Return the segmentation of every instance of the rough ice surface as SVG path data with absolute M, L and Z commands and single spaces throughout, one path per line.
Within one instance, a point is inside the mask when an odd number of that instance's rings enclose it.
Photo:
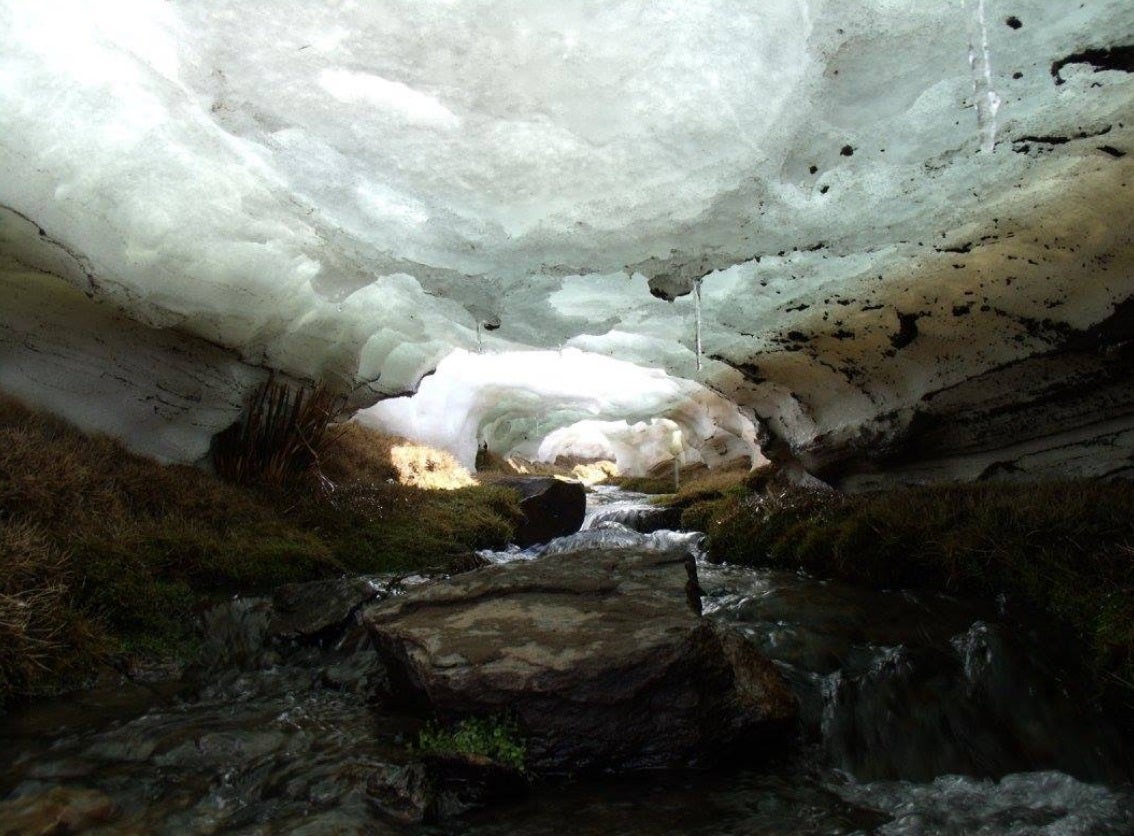
M 39 339 L 6 307 L 0 309 L 0 384 L 19 377 L 23 396 L 168 458 L 195 458 L 266 368 L 338 384 L 360 404 L 409 391 L 453 349 L 585 348 L 703 382 L 751 411 L 813 469 L 860 449 L 893 456 L 961 448 L 960 476 L 1003 470 L 1099 474 L 1134 452 L 1128 391 L 1115 392 L 1117 316 L 1134 293 L 1134 247 L 1126 218 L 1134 208 L 1134 83 L 1127 52 L 1134 43 L 1134 5 L 1127 0 L 950 0 L 615 1 L 399 0 L 354 4 L 267 0 L 127 0 L 112 4 L 0 0 L 0 274 L 38 310 Z M 142 365 L 99 341 L 108 310 L 158 334 L 145 345 L 177 345 Z M 78 317 L 51 305 L 61 285 L 85 294 L 102 313 Z M 152 410 L 154 395 L 201 409 Z M 1068 350 L 1076 355 L 1057 369 L 1045 358 Z M 129 403 L 121 410 L 94 409 L 93 401 Z M 689 291 L 701 280 L 700 317 Z
M 478 446 L 484 442 L 491 452 L 553 462 L 558 455 L 614 460 L 622 472 L 642 474 L 657 463 L 673 458 L 670 446 L 675 431 L 680 432 L 682 462 L 715 464 L 742 459 L 755 464 L 759 454 L 754 424 L 730 401 L 692 381 L 673 377 L 660 369 L 642 367 L 601 355 L 568 348 L 557 351 L 503 352 L 485 355 L 458 350 L 446 357 L 413 397 L 388 399 L 358 413 L 356 420 L 451 451 L 467 467 L 473 468 Z

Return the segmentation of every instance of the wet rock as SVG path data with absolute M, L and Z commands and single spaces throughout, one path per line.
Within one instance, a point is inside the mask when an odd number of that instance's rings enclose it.
M 527 779 L 517 770 L 481 755 L 453 753 L 427 755 L 420 761 L 402 764 L 375 764 L 366 781 L 366 798 L 384 817 L 401 824 L 416 824 L 438 821 L 456 816 L 491 803 L 518 796 L 527 791 Z
M 405 836 L 400 826 L 393 824 L 387 826 L 370 818 L 359 819 L 363 814 L 349 808 L 345 811 L 338 809 L 306 815 L 297 815 L 294 821 L 274 822 L 277 833 L 287 833 L 291 836 L 324 836 L 329 833 L 339 836 Z
M 269 635 L 288 638 L 312 638 L 342 631 L 356 608 L 384 594 L 382 587 L 365 577 L 350 577 L 302 584 L 288 584 L 277 588 L 272 595 L 272 612 L 268 627 Z
M 205 691 L 220 689 L 239 694 L 252 687 L 255 672 L 271 672 L 272 690 L 282 694 L 320 688 L 352 694 L 371 693 L 381 682 L 385 671 L 373 653 L 368 632 L 358 624 L 355 616 L 360 606 L 387 592 L 369 578 L 356 577 L 278 587 L 272 598 L 237 598 L 214 606 L 202 613 L 202 632 L 208 649 L 204 655 L 209 675 L 198 681 Z
M 215 667 L 234 666 L 242 668 L 262 667 L 272 663 L 273 659 L 264 657 L 266 652 L 265 644 L 271 612 L 271 603 L 266 597 L 237 598 L 213 606 L 201 613 L 201 629 L 207 648 L 207 656 Z
M 430 806 L 430 780 L 426 767 L 421 762 L 401 765 L 383 764 L 375 767 L 366 782 L 366 792 L 368 800 L 385 815 L 396 821 L 407 824 L 422 823 Z
M 572 534 L 579 530 L 584 520 L 586 508 L 586 492 L 582 483 L 547 477 L 507 477 L 497 483 L 515 491 L 520 495 L 520 509 L 524 518 L 514 534 L 514 542 L 523 547 L 547 542 L 556 537 Z
M 364 628 L 357 624 L 350 627 L 327 657 L 328 664 L 320 671 L 320 683 L 326 688 L 359 694 L 372 691 L 372 687 L 382 680 L 384 669 L 373 652 L 369 635 Z
M 58 786 L 46 791 L 0 802 L 0 836 L 32 836 L 36 834 L 53 834 L 74 833 L 108 823 L 118 816 L 119 810 L 112 800 L 104 793 L 93 790 Z
M 430 776 L 432 792 L 426 818 L 436 820 L 453 817 L 477 808 L 525 794 L 529 786 L 524 774 L 517 769 L 482 755 L 459 753 L 427 755 L 424 762 Z
M 695 564 L 687 545 L 670 549 L 586 550 L 548 555 L 526 563 L 491 567 L 436 583 L 367 607 L 362 617 L 388 670 L 390 699 L 429 709 L 443 719 L 511 712 L 526 739 L 528 768 L 544 773 L 566 773 L 594 769 L 640 769 L 708 764 L 739 752 L 760 754 L 764 737 L 795 717 L 796 704 L 773 665 L 727 628 L 700 618 Z

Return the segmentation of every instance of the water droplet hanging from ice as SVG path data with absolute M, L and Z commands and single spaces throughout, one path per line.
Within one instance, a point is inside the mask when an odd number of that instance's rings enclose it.
M 701 289 L 702 279 L 698 278 L 694 282 L 695 326 L 695 336 L 696 368 L 699 372 L 702 368 L 702 320 L 701 297 Z

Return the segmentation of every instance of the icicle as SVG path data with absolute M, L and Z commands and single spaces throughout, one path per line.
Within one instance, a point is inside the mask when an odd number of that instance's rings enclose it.
M 695 334 L 696 368 L 699 372 L 702 368 L 702 322 L 701 299 L 701 287 L 702 279 L 698 278 L 694 282 L 695 324 Z
M 477 354 L 483 353 L 483 340 L 481 323 L 478 321 L 476 325 L 477 345 Z
M 990 52 L 985 12 L 985 0 L 962 0 L 962 6 L 968 9 L 969 60 L 973 83 L 974 100 L 981 139 L 981 150 L 991 152 L 995 149 L 997 128 L 996 117 L 1002 100 L 992 88 L 992 76 Z

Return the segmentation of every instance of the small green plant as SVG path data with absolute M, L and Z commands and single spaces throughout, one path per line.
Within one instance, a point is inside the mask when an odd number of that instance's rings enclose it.
M 444 755 L 449 754 L 480 755 L 522 773 L 526 772 L 525 762 L 527 746 L 514 719 L 499 716 L 487 718 L 466 718 L 453 725 L 445 726 L 430 722 L 419 734 L 415 751 L 424 754 Z

